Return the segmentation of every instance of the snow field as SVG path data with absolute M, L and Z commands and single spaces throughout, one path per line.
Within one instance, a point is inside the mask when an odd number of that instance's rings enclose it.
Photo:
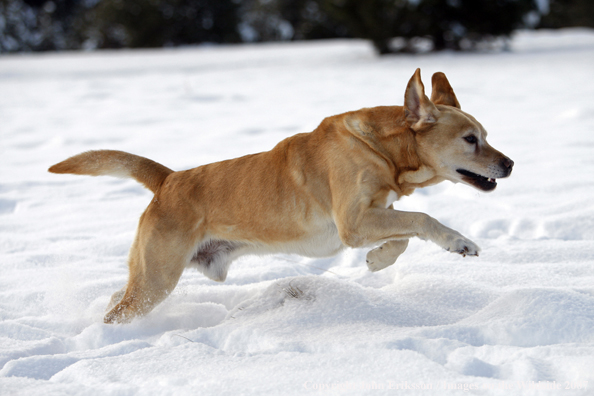
M 484 395 L 535 394 L 590 395 L 594 386 L 594 170 L 594 33 L 589 30 L 518 33 L 508 53 L 451 54 L 375 57 L 368 42 L 350 41 L 211 47 L 166 50 L 31 55 L 0 57 L 0 394 L 220 395 L 255 394 L 477 394 Z M 171 296 L 147 316 L 128 325 L 104 326 L 101 317 L 112 293 L 124 286 L 127 278 L 126 257 L 138 219 L 152 196 L 134 181 L 47 174 L 47 167 L 81 151 L 106 148 L 128 151 L 179 169 L 269 149 L 286 136 L 314 129 L 324 117 L 363 107 L 402 103 L 406 82 L 419 66 L 428 92 L 432 72 L 445 71 L 464 110 L 474 115 L 489 131 L 489 142 L 516 162 L 513 174 L 489 194 L 447 183 L 422 190 L 395 203 L 397 210 L 423 211 L 474 240 L 483 248 L 479 258 L 462 258 L 415 239 L 394 266 L 373 274 L 365 268 L 365 250 L 349 250 L 334 258 L 314 259 L 284 255 L 242 258 L 232 265 L 227 282 L 219 284 L 188 270 Z

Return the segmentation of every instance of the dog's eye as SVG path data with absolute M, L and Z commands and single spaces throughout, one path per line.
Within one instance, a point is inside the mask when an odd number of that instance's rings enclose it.
M 471 144 L 475 144 L 477 143 L 477 139 L 476 136 L 472 135 L 470 135 L 465 137 L 464 136 L 464 140 Z

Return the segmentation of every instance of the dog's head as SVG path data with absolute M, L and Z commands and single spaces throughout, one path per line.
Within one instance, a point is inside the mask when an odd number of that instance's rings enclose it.
M 471 115 L 462 111 L 456 96 L 445 75 L 439 71 L 432 76 L 432 91 L 431 100 L 425 95 L 419 69 L 418 68 L 406 87 L 404 108 L 406 123 L 414 132 L 420 158 L 423 163 L 431 167 L 437 176 L 453 182 L 462 182 L 483 191 L 492 191 L 497 186 L 496 179 L 508 177 L 511 173 L 514 164 L 512 160 L 490 146 L 487 142 L 487 132 L 479 122 Z

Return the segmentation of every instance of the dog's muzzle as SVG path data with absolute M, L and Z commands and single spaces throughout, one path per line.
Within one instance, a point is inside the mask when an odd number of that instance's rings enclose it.
M 491 191 L 495 189 L 497 185 L 496 178 L 492 177 L 488 177 L 469 171 L 465 169 L 457 169 L 457 172 L 463 176 L 462 179 L 467 183 L 481 190 L 486 192 Z M 503 157 L 499 163 L 499 171 L 496 177 L 500 178 L 504 178 L 509 177 L 512 171 L 514 164 L 512 160 L 507 157 Z

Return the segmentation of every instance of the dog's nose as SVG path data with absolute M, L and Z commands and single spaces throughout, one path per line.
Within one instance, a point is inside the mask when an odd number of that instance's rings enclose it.
M 501 164 L 502 168 L 506 169 L 508 173 L 508 175 L 510 174 L 514 165 L 514 161 L 507 157 L 505 157 L 501 160 Z

